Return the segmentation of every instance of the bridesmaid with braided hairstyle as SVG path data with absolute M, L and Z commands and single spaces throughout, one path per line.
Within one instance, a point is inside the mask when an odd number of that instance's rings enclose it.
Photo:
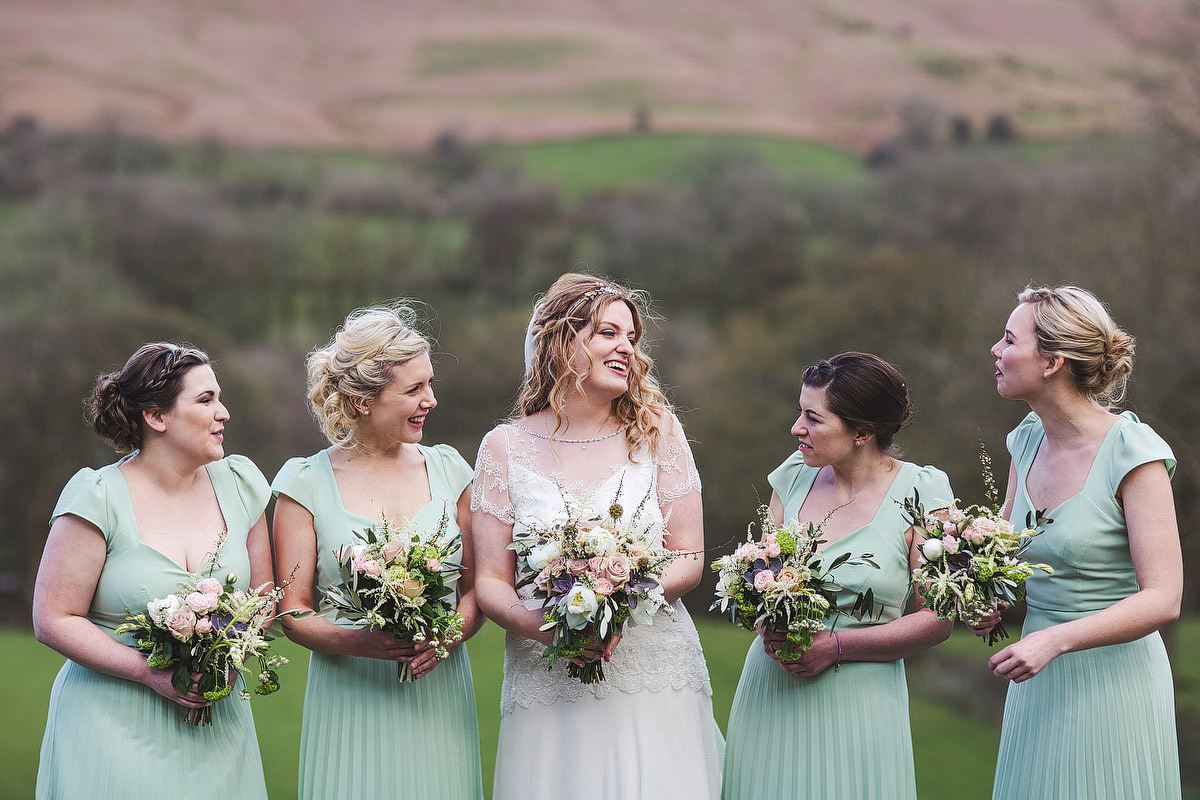
M 193 347 L 151 342 L 133 354 L 121 370 L 100 376 L 87 404 L 92 429 L 126 457 L 101 469 L 82 468 L 68 483 L 56 504 L 34 591 L 33 620 L 36 637 L 68 658 L 53 685 L 37 778 L 36 797 L 60 800 L 137 797 L 175 786 L 174 795 L 200 790 L 213 796 L 266 800 L 267 794 L 250 705 L 235 692 L 213 705 L 211 725 L 197 727 L 185 721 L 185 711 L 209 704 L 194 688 L 182 693 L 172 685 L 172 670 L 151 668 L 128 634 L 113 635 L 128 613 L 173 592 L 215 552 L 223 575 L 234 572 L 241 591 L 261 586 L 271 580 L 270 551 L 265 516 L 270 489 L 258 469 L 245 457 L 224 454 L 224 434 L 229 417 L 208 355 Z

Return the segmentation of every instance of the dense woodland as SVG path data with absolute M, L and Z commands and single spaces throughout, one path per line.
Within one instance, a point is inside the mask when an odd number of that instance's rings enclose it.
M 1139 343 L 1128 405 L 1170 441 L 1180 461 L 1174 484 L 1188 564 L 1188 611 L 1200 604 L 1200 236 L 1200 148 L 1192 137 L 1165 134 L 1040 146 L 980 142 L 910 150 L 877 172 L 778 170 L 752 150 L 722 145 L 683 149 L 662 178 L 567 192 L 552 180 L 531 178 L 511 152 L 445 135 L 421 155 L 236 150 L 215 140 L 167 145 L 102 125 L 76 133 L 47 132 L 29 118 L 10 123 L 0 138 L 0 380 L 7 411 L 0 423 L 5 446 L 0 465 L 0 597 L 7 620 L 25 621 L 51 506 L 73 470 L 113 459 L 83 423 L 81 401 L 99 371 L 115 367 L 143 340 L 186 340 L 214 355 L 232 416 L 225 447 L 251 456 L 269 478 L 285 459 L 323 446 L 304 404 L 303 357 L 353 308 L 400 298 L 417 298 L 437 343 L 438 406 L 426 440 L 451 442 L 471 460 L 482 434 L 507 413 L 520 376 L 522 335 L 534 297 L 563 271 L 581 267 L 644 288 L 656 301 L 651 352 L 691 437 L 704 484 L 708 545 L 716 548 L 743 533 L 757 503 L 770 496 L 765 475 L 789 453 L 799 375 L 813 360 L 849 349 L 870 350 L 896 363 L 907 376 L 919 410 L 914 424 L 898 438 L 909 459 L 946 468 L 964 500 L 982 500 L 978 453 L 983 441 L 1004 477 L 1004 436 L 1027 410 L 995 395 L 989 347 L 999 336 L 1016 294 L 1026 283 L 1076 282 L 1097 292 Z

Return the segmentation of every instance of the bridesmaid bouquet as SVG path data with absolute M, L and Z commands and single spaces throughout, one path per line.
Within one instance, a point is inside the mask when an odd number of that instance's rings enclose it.
M 710 609 L 729 613 L 731 622 L 753 632 L 763 626 L 786 632 L 786 647 L 778 651 L 780 660 L 797 661 L 812 644 L 814 634 L 825 628 L 824 620 L 836 607 L 836 595 L 842 588 L 830 578 L 831 571 L 844 564 L 865 564 L 877 568 L 871 554 L 851 555 L 844 552 L 823 569 L 823 558 L 819 548 L 824 542 L 821 525 L 790 519 L 781 526 L 776 525 L 769 507 L 762 505 L 758 509 L 760 537 L 756 542 L 748 529 L 747 539 L 734 552 L 713 562 L 712 569 L 718 573 L 716 597 Z M 860 621 L 875 608 L 872 590 L 858 594 L 850 613 Z
M 627 620 L 631 625 L 653 624 L 653 616 L 659 609 L 674 617 L 674 611 L 666 601 L 660 581 L 664 570 L 679 554 L 662 546 L 666 522 L 639 522 L 646 497 L 627 522 L 621 522 L 625 512 L 619 502 L 620 488 L 604 515 L 585 511 L 564 492 L 565 509 L 550 523 L 535 522 L 507 547 L 516 551 L 521 578 L 515 588 L 533 585 L 534 596 L 543 601 L 545 623 L 541 629 L 553 631 L 551 643 L 543 653 L 551 669 L 558 659 L 581 659 L 586 645 L 607 643 Z M 582 664 L 574 660 L 568 662 L 568 674 L 587 685 L 604 681 L 603 661 L 589 660 Z
M 1022 560 L 1021 555 L 1041 526 L 1053 521 L 1041 511 L 1031 511 L 1027 517 L 1025 527 L 1019 530 L 1001 515 L 987 452 L 982 454 L 988 506 L 973 505 L 960 509 L 957 501 L 931 511 L 926 510 L 917 491 L 903 502 L 904 513 L 923 540 L 920 546 L 920 566 L 913 570 L 913 583 L 924 599 L 924 605 L 935 611 L 939 619 L 959 620 L 975 628 L 983 620 L 1014 605 L 1024 597 L 1024 583 L 1037 569 L 1052 575 L 1053 569 L 1045 564 L 1032 564 Z M 985 635 L 989 646 L 1009 636 L 1001 621 Z
M 283 593 L 283 585 L 266 590 L 269 583 L 250 592 L 235 589 L 236 573 L 228 572 L 223 583 L 211 575 L 220 567 L 216 556 L 224 539 L 223 535 L 214 553 L 206 555 L 207 568 L 179 585 L 179 591 L 149 602 L 144 613 L 127 615 L 129 621 L 117 627 L 115 634 L 131 632 L 137 648 L 148 654 L 147 665 L 157 668 L 174 668 L 172 683 L 179 692 L 187 692 L 192 688 L 194 674 L 199 674 L 198 691 L 210 702 L 220 701 L 232 692 L 231 673 L 243 673 L 247 661 L 252 658 L 259 662 L 255 694 L 270 695 L 280 687 L 276 668 L 288 662 L 272 650 L 266 630 L 275 616 L 276 605 Z M 212 706 L 187 709 L 185 720 L 193 725 L 212 725 Z M 241 696 L 247 700 L 250 694 L 243 689 Z
M 335 554 L 343 583 L 325 590 L 325 601 L 336 610 L 339 618 L 351 620 L 356 627 L 391 631 L 397 638 L 417 643 L 431 643 L 439 659 L 447 658 L 448 646 L 461 639 L 464 620 L 451 601 L 455 591 L 453 584 L 461 574 L 464 566 L 452 560 L 463 533 L 448 534 L 449 518 L 445 511 L 436 529 L 431 533 L 420 529 L 410 522 L 399 528 L 385 518 L 359 535 L 361 542 L 342 546 Z M 398 679 L 403 682 L 412 681 L 414 677 L 409 663 L 397 662 Z

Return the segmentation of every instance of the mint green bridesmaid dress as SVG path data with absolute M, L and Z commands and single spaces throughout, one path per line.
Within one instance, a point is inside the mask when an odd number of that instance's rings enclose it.
M 1171 671 L 1161 636 L 1156 632 L 1132 642 L 1064 654 L 1052 660 L 1036 677 L 1008 687 L 993 798 L 997 800 L 1028 800 L 1032 798 L 1086 798 L 1090 800 L 1172 800 L 1182 796 Z M 1122 508 L 1114 498 L 1121 481 L 1134 467 L 1161 460 L 1172 475 L 1176 463 L 1169 445 L 1130 411 L 1118 418 L 1105 437 L 1081 492 L 1048 512 L 1053 521 L 1028 547 L 1026 559 L 1051 565 L 1055 574 L 1036 573 L 1027 583 L 1027 608 L 1023 635 L 1100 611 L 1138 590 Z M 1022 525 L 1031 507 L 1024 480 L 1045 434 L 1039 418 L 1031 412 L 1007 439 L 1018 479 L 1012 521 Z
M 722 800 L 913 800 L 916 796 L 907 689 L 903 662 L 845 662 L 810 678 L 790 674 L 764 653 L 760 637 L 749 648 L 728 724 Z M 837 613 L 826 621 L 827 630 L 845 631 L 883 624 L 902 616 L 910 593 L 909 553 L 904 535 L 909 526 L 903 517 L 900 503 L 917 488 L 925 502 L 954 499 L 948 479 L 942 471 L 905 462 L 901 465 L 872 522 L 833 542 L 825 551 L 828 561 L 843 553 L 872 553 L 880 568 L 845 564 L 834 571 L 834 577 L 844 588 L 838 599 L 839 608 L 851 608 L 854 594 L 872 588 L 875 601 L 884 605 L 880 618 L 859 620 Z M 785 520 L 796 517 L 820 470 L 805 466 L 799 451 L 769 475 L 769 483 L 782 499 Z
M 415 682 L 400 683 L 395 662 L 313 652 L 310 658 L 301 735 L 299 785 L 300 800 L 352 800 L 364 798 L 457 800 L 483 798 L 474 690 L 465 643 L 451 650 L 450 657 Z M 326 450 L 309 457 L 291 459 L 283 466 L 272 485 L 273 493 L 290 497 L 313 514 L 317 538 L 317 613 L 337 625 L 352 627 L 321 600 L 321 588 L 341 583 L 334 552 L 342 545 L 358 541 L 354 535 L 376 522 L 349 512 L 344 507 Z M 431 529 L 437 526 L 445 510 L 455 531 L 458 500 L 473 478 L 473 468 L 449 445 L 419 446 L 425 460 L 432 500 L 415 514 L 414 523 Z
M 213 705 L 212 726 L 194 726 L 184 720 L 185 708 L 164 698 L 143 684 L 98 673 L 67 659 L 53 684 L 38 770 L 36 796 L 40 800 L 90 800 L 94 798 L 173 797 L 196 796 L 266 800 L 267 793 L 250 704 L 235 692 Z M 183 568 L 139 538 L 131 497 L 118 463 L 96 470 L 85 468 L 74 475 L 61 494 L 51 520 L 68 513 L 94 524 L 105 535 L 106 557 L 87 618 L 110 634 L 125 620 L 127 611 L 143 612 L 148 602 L 176 591 L 189 576 Z M 247 534 L 264 511 L 270 496 L 266 480 L 247 458 L 232 455 L 206 466 L 229 533 L 219 553 L 219 579 L 235 571 L 239 589 L 250 589 L 250 564 L 246 546 Z M 127 634 L 117 639 L 132 646 L 134 640 Z

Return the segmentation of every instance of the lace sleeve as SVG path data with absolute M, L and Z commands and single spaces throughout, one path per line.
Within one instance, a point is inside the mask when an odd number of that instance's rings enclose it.
M 515 524 L 516 520 L 510 498 L 510 490 L 508 474 L 508 455 L 507 438 L 501 428 L 496 428 L 486 435 L 481 443 L 476 462 L 471 499 L 471 511 L 482 511 L 508 524 Z
M 685 437 L 681 424 L 673 414 L 666 416 L 659 445 L 659 451 L 656 459 L 658 499 L 665 516 L 671 505 L 680 499 L 694 493 L 701 494 L 701 482 L 690 447 Z

